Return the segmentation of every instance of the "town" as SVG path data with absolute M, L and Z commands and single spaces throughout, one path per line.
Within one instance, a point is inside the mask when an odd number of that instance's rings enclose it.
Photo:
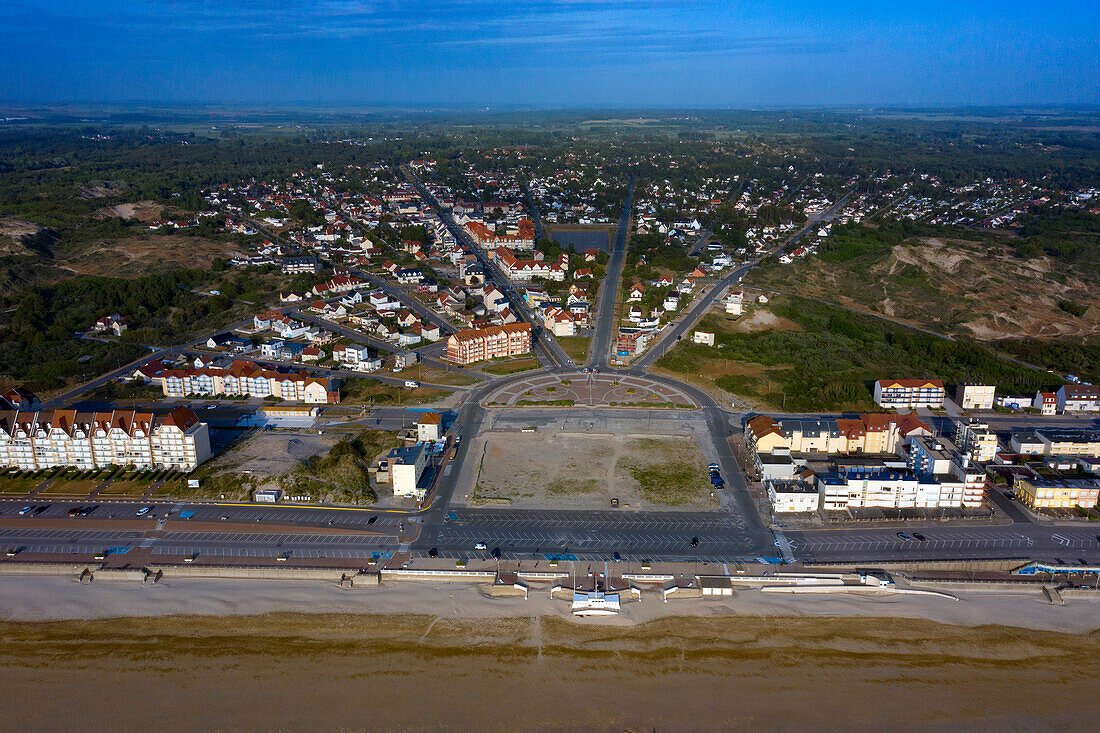
M 858 171 L 797 149 L 783 150 L 748 139 L 662 147 L 645 141 L 609 146 L 584 137 L 568 143 L 477 146 L 372 157 L 370 140 L 348 137 L 324 141 L 331 154 L 285 175 L 221 181 L 190 196 L 191 207 L 164 207 L 128 224 L 156 236 L 212 237 L 231 246 L 209 270 L 181 276 L 161 297 L 197 310 L 196 322 L 159 326 L 146 306 L 112 307 L 74 324 L 77 343 L 126 355 L 100 372 L 48 382 L 13 384 L 0 405 L 0 512 L 27 518 L 125 516 L 145 521 L 336 522 L 349 533 L 369 525 L 375 533 L 335 554 L 313 540 L 163 541 L 124 551 L 77 542 L 73 549 L 129 565 L 146 556 L 201 565 L 253 560 L 303 568 L 332 560 L 384 569 L 456 571 L 470 564 L 612 562 L 647 568 L 695 563 L 834 564 L 956 559 L 1074 561 L 1073 572 L 1098 572 L 1100 543 L 1083 525 L 1100 517 L 1100 391 L 1077 359 L 1058 364 L 1058 351 L 997 351 L 840 296 L 773 288 L 774 283 L 871 253 L 867 232 L 883 231 L 895 255 L 911 241 L 983 230 L 1022 238 L 1038 217 L 1096 216 L 1100 194 L 1094 186 L 1009 177 L 964 181 L 914 167 Z M 795 371 L 816 356 L 822 338 L 848 339 L 872 359 L 877 348 L 894 350 L 843 382 Z M 18 532 L 7 540 L 9 561 L 30 563 L 52 547 Z M 559 511 L 586 512 L 585 532 L 549 521 Z M 1053 312 L 1077 320 L 1090 307 L 1061 295 Z M 765 339 L 810 337 L 824 327 L 819 341 L 776 344 Z M 659 518 L 666 528 L 650 534 L 635 529 Z M 602 604 L 592 595 L 578 609 Z

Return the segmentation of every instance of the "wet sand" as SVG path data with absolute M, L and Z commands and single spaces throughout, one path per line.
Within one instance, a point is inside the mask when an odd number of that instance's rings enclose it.
M 1 577 L 0 596 L 0 730 L 136 730 L 156 725 L 169 730 L 640 730 L 914 729 L 1095 730 L 1100 724 L 1100 707 L 1093 690 L 1100 668 L 1100 604 L 1078 601 L 1054 608 L 1035 595 L 968 594 L 960 601 L 898 595 L 807 597 L 738 591 L 733 598 L 662 603 L 657 594 L 623 606 L 623 615 L 609 619 L 575 619 L 543 589 L 533 589 L 530 598 L 487 598 L 477 585 L 399 581 L 350 592 L 325 583 L 170 578 L 156 585 L 106 581 L 84 586 L 67 577 Z
M 0 623 L 0 695 L 5 730 L 135 730 L 155 724 L 169 730 L 653 730 L 894 729 L 1042 729 L 1094 730 L 1100 721 L 1093 683 L 1100 671 L 1100 635 L 1071 635 L 996 626 L 962 627 L 913 620 L 776 617 L 669 617 L 627 627 L 583 625 L 555 617 L 480 619 L 336 614 L 310 615 L 270 614 L 240 617 L 182 616 L 85 621 Z

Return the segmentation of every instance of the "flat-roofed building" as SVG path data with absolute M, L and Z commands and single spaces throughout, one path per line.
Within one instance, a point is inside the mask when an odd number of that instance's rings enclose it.
M 992 410 L 994 402 L 996 389 L 995 385 L 959 385 L 956 392 L 956 402 L 963 410 Z
M 765 484 L 774 512 L 779 513 L 809 513 L 816 512 L 820 504 L 820 491 L 815 483 L 798 480 L 768 480 Z
M 387 457 L 390 479 L 395 496 L 407 496 L 423 500 L 426 490 L 418 486 L 424 470 L 427 464 L 428 456 L 427 446 L 421 442 L 411 446 L 395 448 L 391 450 Z

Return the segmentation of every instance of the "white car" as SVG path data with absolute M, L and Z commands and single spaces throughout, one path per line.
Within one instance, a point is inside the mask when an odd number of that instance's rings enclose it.
M 136 516 L 143 516 L 147 514 L 151 511 L 152 507 L 143 507 L 136 511 Z
M 475 550 L 486 550 L 487 548 L 486 544 L 483 542 L 478 542 L 475 546 Z
M 30 506 L 26 506 L 19 510 L 18 514 L 22 516 L 27 514 L 32 511 L 32 507 Z
M 406 388 L 415 389 L 420 387 L 420 383 L 416 381 L 412 380 L 407 380 L 403 383 Z

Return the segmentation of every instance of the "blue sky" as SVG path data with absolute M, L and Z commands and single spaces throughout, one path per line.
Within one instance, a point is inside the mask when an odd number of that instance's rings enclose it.
M 807 0 L 739 1 L 584 0 L 477 2 L 470 0 L 321 0 L 0 0 L 0 101 L 8 103 L 193 103 L 263 105 L 461 107 L 465 108 L 631 106 L 750 107 L 796 105 L 964 105 L 1100 103 L 1100 2 L 1036 1 Z

